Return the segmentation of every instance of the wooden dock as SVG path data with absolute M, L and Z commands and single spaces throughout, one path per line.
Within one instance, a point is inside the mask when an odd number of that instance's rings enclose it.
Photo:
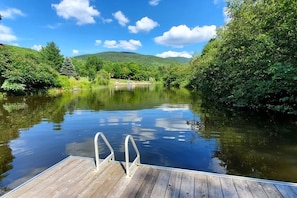
M 43 172 L 20 186 L 4 195 L 3 198 L 24 198 L 41 197 L 43 198 L 52 197 L 116 197 L 130 198 L 132 197 L 154 197 L 158 198 L 163 197 L 213 197 L 217 198 L 224 197 L 245 197 L 243 198 L 256 197 L 262 198 L 269 197 L 274 197 L 297 198 L 297 183 L 282 182 L 219 174 L 164 167 L 154 166 L 142 164 L 137 168 L 133 176 L 129 178 L 126 176 L 124 166 L 122 162 L 114 161 L 108 162 L 105 167 L 101 167 L 99 171 L 95 172 L 95 164 L 93 159 L 80 157 L 71 156 Z

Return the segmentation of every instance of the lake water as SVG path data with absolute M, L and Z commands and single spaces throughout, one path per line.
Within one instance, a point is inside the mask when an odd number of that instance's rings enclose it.
M 297 182 L 297 122 L 296 117 L 280 116 L 270 114 L 224 109 L 204 102 L 198 93 L 182 89 L 178 90 L 169 90 L 158 87 L 143 87 L 141 88 L 105 89 L 77 92 L 57 97 L 36 96 L 16 97 L 8 97 L 0 101 L 0 195 L 6 191 L 14 188 L 44 170 L 70 155 L 94 157 L 94 150 L 93 139 L 96 132 L 103 132 L 114 148 L 116 160 L 124 161 L 124 137 L 129 134 L 133 136 L 140 151 L 142 163 L 212 172 L 247 176 L 286 181 Z M 108 151 L 103 148 L 103 155 L 107 155 Z

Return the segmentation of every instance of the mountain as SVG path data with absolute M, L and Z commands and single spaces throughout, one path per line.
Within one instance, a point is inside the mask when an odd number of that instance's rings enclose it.
M 190 62 L 189 58 L 178 57 L 166 58 L 162 58 L 155 56 L 150 55 L 146 55 L 130 52 L 115 52 L 112 51 L 108 52 L 104 52 L 93 54 L 87 54 L 73 57 L 73 58 L 85 60 L 90 56 L 97 56 L 106 61 L 115 62 L 134 62 L 140 64 L 159 65 L 180 64 L 186 64 Z

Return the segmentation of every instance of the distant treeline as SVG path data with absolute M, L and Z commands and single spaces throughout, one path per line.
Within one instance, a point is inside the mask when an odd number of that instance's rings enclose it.
M 188 75 L 190 72 L 189 64 L 183 64 L 170 60 L 166 60 L 157 57 L 134 54 L 135 58 L 139 61 L 133 61 L 133 59 L 127 59 L 127 62 L 123 61 L 121 62 L 117 61 L 113 62 L 101 59 L 97 54 L 84 56 L 86 58 L 74 58 L 64 57 L 60 54 L 60 50 L 54 42 L 50 42 L 39 51 L 7 45 L 1 45 L 0 50 L 0 91 L 12 94 L 22 94 L 41 89 L 45 89 L 57 87 L 62 88 L 69 85 L 68 79 L 74 78 L 78 81 L 84 78 L 83 83 L 89 83 L 99 85 L 107 85 L 110 78 L 124 79 L 157 82 L 155 81 L 163 82 L 168 86 L 180 87 L 188 84 L 189 80 L 189 75 L 184 78 L 179 78 L 186 70 Z M 115 56 L 120 56 L 124 53 L 111 53 Z M 139 63 L 145 56 L 146 62 Z M 142 57 L 138 59 L 135 57 Z

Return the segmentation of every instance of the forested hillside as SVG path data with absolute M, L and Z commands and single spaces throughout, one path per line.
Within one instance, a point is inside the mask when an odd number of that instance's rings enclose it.
M 225 104 L 240 107 L 259 109 L 267 109 L 292 114 L 297 114 L 297 9 L 297 1 L 293 0 L 272 0 L 268 1 L 256 0 L 228 0 L 227 2 L 230 21 L 223 27 L 219 30 L 216 38 L 211 40 L 204 48 L 201 56 L 196 57 L 192 62 L 194 70 L 194 74 L 191 80 L 191 86 L 202 91 L 209 100 L 218 101 Z
M 156 57 L 158 56 L 146 55 L 130 52 L 100 52 L 102 53 L 90 54 L 82 55 L 74 57 L 78 59 L 87 60 L 88 57 L 92 56 L 96 56 L 100 58 L 105 61 L 116 62 L 122 63 L 125 62 L 133 62 L 138 64 L 147 65 L 158 66 L 171 64 L 176 63 L 180 63 L 185 64 L 190 62 L 190 59 L 181 57 L 164 58 Z

